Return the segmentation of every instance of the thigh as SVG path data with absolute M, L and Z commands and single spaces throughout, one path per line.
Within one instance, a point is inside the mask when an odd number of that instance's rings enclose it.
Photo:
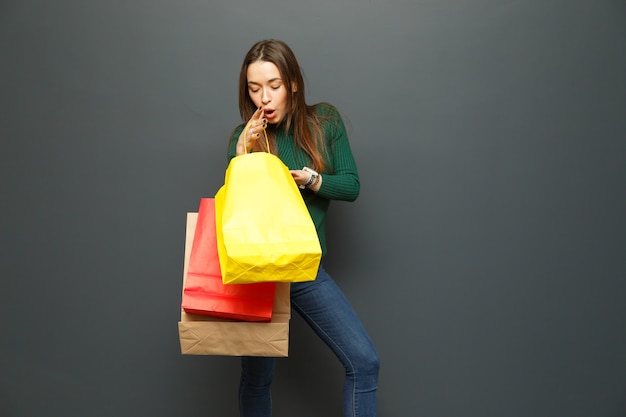
M 335 353 L 342 361 L 346 360 L 350 362 L 364 358 L 369 358 L 376 355 L 375 349 L 360 320 L 349 302 L 341 290 L 324 269 L 320 267 L 316 280 L 302 283 L 292 283 L 291 288 L 291 296 L 292 306 Z

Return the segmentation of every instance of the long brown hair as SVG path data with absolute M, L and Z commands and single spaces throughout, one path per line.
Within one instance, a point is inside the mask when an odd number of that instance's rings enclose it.
M 295 146 L 301 148 L 311 160 L 312 168 L 320 172 L 324 170 L 324 159 L 326 151 L 324 144 L 320 119 L 315 115 L 314 106 L 307 105 L 305 99 L 305 86 L 302 72 L 294 53 L 288 45 L 279 40 L 270 39 L 257 42 L 247 53 L 242 64 L 239 80 L 239 107 L 242 120 L 246 122 L 251 118 L 256 109 L 255 105 L 249 95 L 248 89 L 247 70 L 251 64 L 258 61 L 271 62 L 278 68 L 284 84 L 291 92 L 287 97 L 287 109 L 285 117 L 280 124 L 287 133 L 293 128 Z M 264 140 L 259 140 L 256 145 L 265 150 Z M 269 135 L 274 139 L 272 132 L 268 131 Z M 275 145 L 271 150 L 276 151 Z

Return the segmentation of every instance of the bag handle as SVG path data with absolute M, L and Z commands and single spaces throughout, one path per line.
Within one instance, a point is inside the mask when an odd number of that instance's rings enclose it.
M 244 128 L 244 153 L 247 154 L 248 154 L 248 150 L 246 145 L 247 143 L 247 137 L 248 129 L 246 128 Z M 264 128 L 263 131 L 267 147 L 268 153 L 270 153 L 270 149 L 268 137 Z

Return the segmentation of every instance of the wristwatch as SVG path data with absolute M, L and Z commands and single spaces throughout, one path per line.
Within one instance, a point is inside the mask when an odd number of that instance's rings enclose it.
M 311 176 L 306 184 L 301 184 L 298 186 L 300 189 L 304 189 L 316 183 L 319 177 L 319 173 L 312 169 L 307 167 L 303 167 L 302 170 L 307 172 L 311 174 Z

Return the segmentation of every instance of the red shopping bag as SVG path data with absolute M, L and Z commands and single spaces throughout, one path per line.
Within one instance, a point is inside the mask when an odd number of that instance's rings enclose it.
M 249 284 L 223 284 L 217 249 L 217 242 L 215 224 L 215 202 L 213 198 L 201 198 L 197 221 L 182 298 L 182 308 L 186 313 L 212 316 L 247 321 L 269 321 L 272 316 L 272 309 L 274 304 L 275 282 L 268 282 Z

